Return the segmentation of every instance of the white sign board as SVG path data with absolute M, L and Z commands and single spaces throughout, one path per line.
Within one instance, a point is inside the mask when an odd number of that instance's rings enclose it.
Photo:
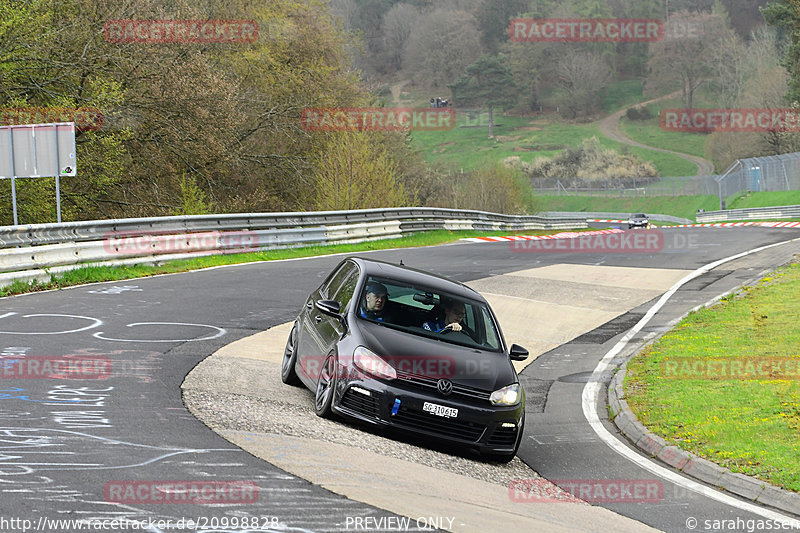
M 75 129 L 74 123 L 43 124 L 0 126 L 0 178 L 25 177 L 45 177 L 76 176 Z

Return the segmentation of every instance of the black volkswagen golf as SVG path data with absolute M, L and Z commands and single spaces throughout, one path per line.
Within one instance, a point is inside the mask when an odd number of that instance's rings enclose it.
M 315 412 L 322 417 L 336 414 L 376 426 L 400 430 L 476 448 L 489 459 L 506 462 L 514 458 L 522 438 L 526 396 L 511 361 L 527 359 L 528 351 L 514 344 L 508 349 L 495 317 L 486 300 L 475 291 L 457 282 L 413 268 L 360 258 L 346 258 L 308 298 L 289 335 L 282 364 L 282 381 L 288 384 L 303 384 L 315 393 Z

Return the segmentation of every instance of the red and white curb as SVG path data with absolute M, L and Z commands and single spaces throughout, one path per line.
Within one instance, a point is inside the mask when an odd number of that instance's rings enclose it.
M 498 236 L 467 238 L 460 239 L 463 241 L 476 243 L 493 242 L 527 241 L 544 240 L 569 239 L 573 238 L 616 233 L 622 233 L 635 230 L 610 229 L 603 230 L 580 232 L 564 232 L 551 235 L 535 236 Z M 685 228 L 696 227 L 756 227 L 779 228 L 800 228 L 800 222 L 739 222 L 735 223 L 717 223 L 695 224 L 664 226 L 659 226 L 653 229 Z
M 549 240 L 568 239 L 597 235 L 601 235 L 619 233 L 624 233 L 624 230 L 616 229 L 609 229 L 607 230 L 602 230 L 582 232 L 564 232 L 552 235 L 534 236 L 513 236 L 491 237 L 462 238 L 461 241 L 472 242 L 500 242 L 523 241 Z
M 737 222 L 733 223 L 714 223 L 694 224 L 665 226 L 659 226 L 659 229 L 692 227 L 757 227 L 780 228 L 793 228 L 800 227 L 800 222 Z

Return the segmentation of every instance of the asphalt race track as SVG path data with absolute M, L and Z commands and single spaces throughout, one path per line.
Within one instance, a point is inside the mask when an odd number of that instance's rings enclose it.
M 0 531 L 76 531 L 78 527 L 44 520 L 129 519 L 143 521 L 147 531 L 240 531 L 271 528 L 276 531 L 352 531 L 354 515 L 397 532 L 398 516 L 330 492 L 291 475 L 233 446 L 193 417 L 182 404 L 180 385 L 194 366 L 225 345 L 294 318 L 306 296 L 342 257 L 327 257 L 234 266 L 182 274 L 86 286 L 0 299 L 0 356 L 6 362 L 25 359 L 70 356 L 110 363 L 111 372 L 83 380 L 3 375 L 0 390 Z M 663 485 L 663 497 L 652 503 L 597 503 L 614 511 L 664 531 L 686 531 L 689 517 L 700 521 L 694 531 L 706 531 L 703 520 L 764 520 L 762 516 L 681 487 L 628 460 L 602 442 L 583 416 L 581 394 L 595 366 L 619 339 L 654 303 L 650 302 L 604 326 L 540 356 L 521 375 L 529 397 L 525 439 L 518 456 L 539 474 L 551 480 L 602 480 L 651 479 Z M 664 250 L 651 254 L 520 253 L 507 243 L 459 244 L 431 248 L 373 252 L 369 256 L 423 268 L 466 282 L 519 270 L 563 264 L 694 270 L 708 263 L 747 250 L 800 237 L 797 230 L 754 228 L 688 228 L 664 230 Z M 791 243 L 728 263 L 682 287 L 641 334 L 657 333 L 690 309 L 740 285 L 757 280 L 764 271 L 791 260 L 800 245 Z M 202 492 L 203 501 L 186 502 L 186 486 L 217 483 L 215 492 Z M 155 493 L 129 488 L 147 486 L 148 481 L 174 482 L 174 488 Z M 179 519 L 194 520 L 200 527 L 176 524 Z M 412 522 L 410 530 L 427 529 Z

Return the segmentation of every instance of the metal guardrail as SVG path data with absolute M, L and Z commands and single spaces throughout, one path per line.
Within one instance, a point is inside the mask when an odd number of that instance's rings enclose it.
M 696 218 L 697 222 L 702 223 L 716 222 L 736 220 L 763 219 L 777 219 L 800 218 L 800 204 L 793 206 L 785 206 L 754 208 L 740 209 L 733 209 L 721 211 L 712 211 L 697 213 Z
M 430 208 L 396 208 L 327 212 L 206 215 L 77 222 L 0 227 L 0 287 L 16 280 L 49 280 L 50 275 L 81 266 L 101 264 L 114 265 L 137 263 L 153 263 L 212 254 L 246 252 L 314 244 L 339 244 L 398 237 L 409 233 L 434 229 L 504 231 L 587 228 L 585 216 L 565 217 L 518 216 L 476 211 Z
M 598 212 L 544 212 L 539 215 L 549 217 L 563 217 L 572 218 L 583 217 L 589 219 L 613 219 L 628 220 L 632 213 Z M 694 222 L 688 219 L 660 214 L 652 214 L 646 213 L 649 219 L 664 222 L 668 222 L 678 224 L 690 224 Z
M 200 215 L 76 222 L 57 224 L 41 224 L 0 227 L 0 248 L 30 244 L 37 245 L 61 242 L 78 242 L 104 239 L 111 235 L 123 233 L 133 235 L 140 234 L 248 230 L 314 227 L 395 220 L 422 227 L 429 223 L 428 229 L 443 228 L 442 221 L 455 220 L 474 223 L 471 229 L 491 229 L 498 225 L 498 229 L 551 229 L 546 225 L 560 223 L 538 216 L 518 216 L 467 210 L 428 208 L 394 208 L 346 211 L 230 214 L 218 215 Z M 571 224 L 579 220 L 571 220 L 564 223 Z

